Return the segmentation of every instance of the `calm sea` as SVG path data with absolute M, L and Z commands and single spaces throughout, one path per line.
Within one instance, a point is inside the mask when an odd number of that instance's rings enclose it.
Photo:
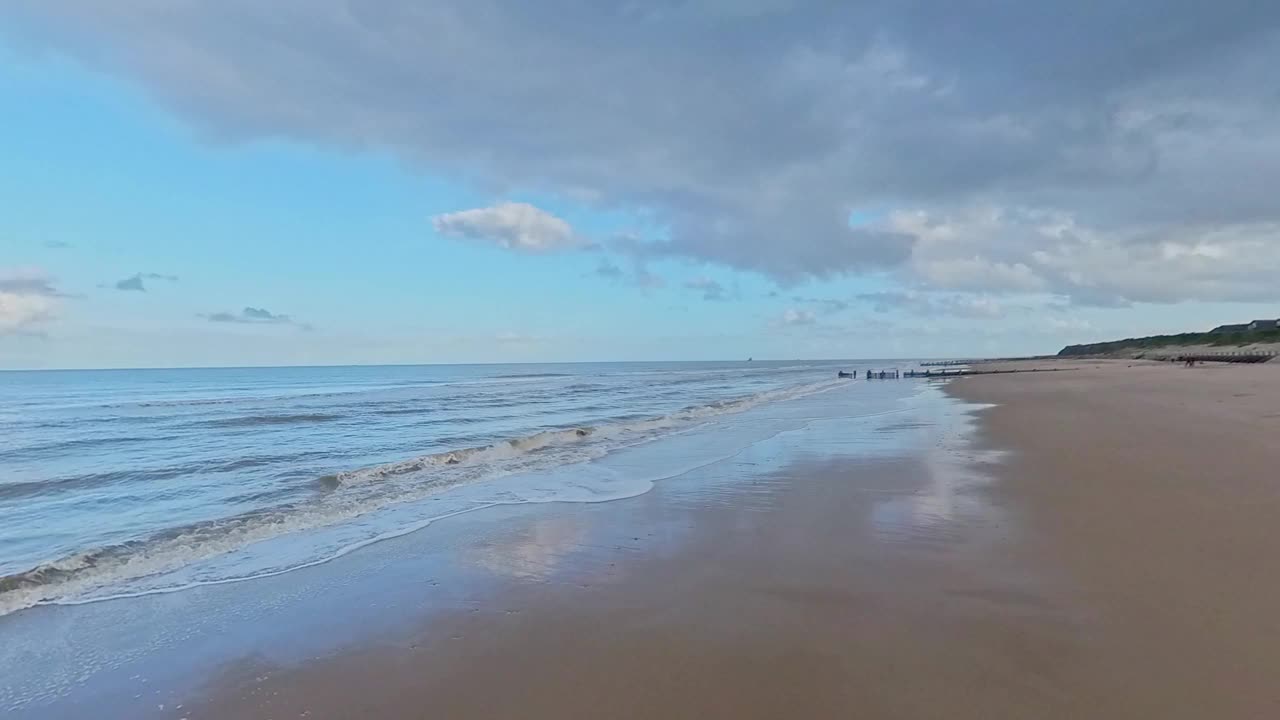
M 0 614 L 45 602 L 81 602 L 272 574 L 331 558 L 381 538 L 412 530 L 436 518 L 498 503 L 612 499 L 643 492 L 653 480 L 679 468 L 612 469 L 598 461 L 620 451 L 736 418 L 749 410 L 839 388 L 836 369 L 853 369 L 858 363 L 827 361 L 733 363 L 643 363 L 1 372 L 0 384 Z

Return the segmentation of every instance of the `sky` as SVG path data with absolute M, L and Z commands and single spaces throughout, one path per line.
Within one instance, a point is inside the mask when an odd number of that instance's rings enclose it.
M 326 364 L 1003 356 L 1056 352 L 1064 344 L 1212 328 L 1280 313 L 1280 3 L 1135 0 L 1127 3 L 993 0 L 950 2 L 791 0 L 277 0 L 10 0 L 0 5 L 0 369 Z

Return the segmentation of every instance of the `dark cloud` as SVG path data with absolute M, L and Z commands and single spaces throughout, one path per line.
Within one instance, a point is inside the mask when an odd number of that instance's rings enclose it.
M 153 273 L 136 273 L 136 274 L 118 281 L 114 285 L 115 289 L 122 291 L 127 291 L 146 292 L 147 290 L 144 281 L 149 280 L 162 280 L 170 282 L 175 282 L 179 279 L 176 276 Z
M 123 291 L 134 291 L 145 292 L 146 289 L 143 283 L 143 279 L 141 275 L 135 275 L 128 278 L 123 279 L 115 283 L 115 289 Z
M 637 247 L 647 255 L 683 257 L 762 273 L 785 283 L 859 272 L 898 272 L 908 284 L 966 292 L 1037 292 L 1150 301 L 1279 297 L 1280 283 L 1259 281 L 1280 271 L 1279 126 L 1280 4 L 1239 0 L 1139 0 L 1123 3 L 1005 0 L 942 3 L 755 0 L 626 0 L 521 2 L 505 0 L 251 2 L 243 0 L 156 5 L 152 0 L 13 0 L 0 7 L 0 23 L 22 46 L 62 49 L 96 68 L 126 74 L 218 141 L 284 137 L 328 146 L 386 151 L 437 174 L 469 180 L 496 194 L 523 188 L 650 218 L 662 237 Z M 445 230 L 532 250 L 553 247 L 542 233 L 468 231 L 454 217 Z M 847 218 L 855 209 L 891 218 L 850 228 Z M 998 216 L 985 232 L 971 223 L 978 214 Z
M 198 316 L 216 323 L 264 324 L 291 325 L 306 330 L 314 329 L 310 324 L 300 322 L 285 314 L 274 313 L 262 308 L 245 307 L 239 313 L 225 312 L 218 312 Z
M 598 264 L 594 272 L 597 276 L 615 280 L 622 279 L 625 274 L 621 267 L 609 260 L 603 259 Z

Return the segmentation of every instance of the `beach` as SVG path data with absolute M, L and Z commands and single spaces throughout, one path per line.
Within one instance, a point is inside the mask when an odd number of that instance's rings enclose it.
M 509 595 L 518 612 L 499 619 L 457 616 L 429 624 L 409 647 L 371 649 L 301 667 L 255 693 L 229 692 L 209 706 L 211 717 L 279 717 L 298 708 L 329 708 L 333 717 L 390 716 L 505 717 L 964 717 L 1262 718 L 1275 716 L 1280 696 L 1270 673 L 1280 662 L 1275 609 L 1280 587 L 1271 568 L 1276 536 L 1280 368 L 1212 367 L 1189 370 L 1167 364 L 1073 363 L 1070 373 L 969 378 L 948 389 L 958 397 L 999 406 L 981 413 L 983 443 L 1014 451 L 990 470 L 998 484 L 951 491 L 983 496 L 936 525 L 911 515 L 888 538 L 875 522 L 880 501 L 858 478 L 874 477 L 877 491 L 900 499 L 929 497 L 919 484 L 931 472 L 908 461 L 799 464 L 747 488 L 731 488 L 676 511 L 656 493 L 623 525 L 640 529 L 678 522 L 696 529 L 674 554 L 653 557 L 642 550 L 596 552 L 592 562 L 618 579 L 597 590 Z
M 1051 683 L 1056 668 L 1073 656 L 1070 610 L 1055 606 L 1046 579 L 1016 558 L 1017 522 L 990 495 L 986 477 L 976 470 L 993 460 L 967 443 L 971 409 L 941 400 L 861 422 L 838 418 L 757 446 L 750 453 L 618 503 L 560 508 L 522 528 L 508 528 L 522 550 L 494 553 L 521 569 L 488 599 L 435 616 L 396 639 L 272 672 L 255 665 L 231 671 L 190 717 L 524 717 L 840 717 L 857 710 L 873 717 L 927 717 L 944 707 L 952 717 L 982 717 L 1071 705 Z
M 1073 690 L 1089 717 L 1262 718 L 1280 715 L 1280 693 L 1272 671 L 1280 665 L 1280 578 L 1274 570 L 1280 538 L 1276 523 L 1280 494 L 1280 366 L 1207 364 L 1188 369 L 1179 364 L 1116 360 L 1054 363 L 1073 372 L 977 377 L 955 382 L 950 391 L 972 401 L 1000 404 L 983 415 L 983 441 L 1017 450 L 998 473 L 1002 493 L 1027 513 L 1029 551 L 1065 574 L 1070 592 L 1087 619 L 1081 635 L 1088 667 L 1082 684 Z
M 83 717 L 107 707 L 109 717 L 219 718 L 496 717 L 545 718 L 606 717 L 1132 718 L 1273 717 L 1280 697 L 1268 675 L 1280 662 L 1276 607 L 1280 586 L 1270 569 L 1276 534 L 1280 366 L 1181 367 L 1166 364 L 1073 361 L 1011 366 L 1063 368 L 1066 372 L 981 376 L 941 383 L 866 380 L 743 413 L 733 436 L 770 421 L 778 431 L 655 482 L 649 491 L 610 501 L 501 505 L 469 512 L 314 566 L 260 579 L 82 605 L 38 607 L 0 620 L 0 631 L 27 649 L 21 677 L 0 693 L 15 717 Z M 721 436 L 692 433 L 638 449 L 629 462 L 651 466 L 644 454 L 700 456 Z M 123 656 L 86 661 L 126 646 Z M 40 666 L 61 663 L 58 673 L 42 675 Z M 33 694 L 39 682 L 61 689 Z

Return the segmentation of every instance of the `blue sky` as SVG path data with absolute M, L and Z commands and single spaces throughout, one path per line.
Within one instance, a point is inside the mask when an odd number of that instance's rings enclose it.
M 153 41 L 119 29 L 63 34 L 37 5 L 22 5 L 3 45 L 0 103 L 7 110 L 0 148 L 0 368 L 96 367 L 742 358 L 944 356 L 1054 352 L 1065 343 L 1204 327 L 1277 314 L 1274 292 L 1256 278 L 1277 264 L 1270 218 L 1256 214 L 1206 223 L 1175 217 L 1126 217 L 1077 190 L 1046 181 L 1034 199 L 1001 192 L 960 199 L 889 167 L 865 178 L 828 162 L 798 140 L 793 148 L 750 143 L 750 137 L 795 134 L 790 118 L 748 129 L 753 135 L 721 148 L 716 135 L 653 134 L 608 117 L 566 132 L 566 120 L 520 90 L 487 90 L 479 80 L 458 99 L 405 106 L 374 96 L 368 113 L 326 123 L 327 97 L 282 97 L 280 118 L 266 91 L 246 97 L 179 93 L 142 60 L 103 61 L 85 48 L 123 59 Z M 876 72 L 876 88 L 935 82 L 924 67 L 907 72 L 912 40 L 848 49 Z M 608 137 L 607 157 L 543 142 L 553 131 L 491 121 L 469 102 L 485 93 L 570 138 Z M 208 39 L 188 38 L 240 86 L 254 82 L 249 59 Z M 297 53 L 340 54 L 333 46 L 293 44 Z M 192 71 L 177 78 L 201 89 L 211 82 Z M 1156 176 L 1152 192 L 1177 183 Z M 854 164 L 863 156 L 837 143 Z M 367 72 L 395 74 L 382 62 Z

